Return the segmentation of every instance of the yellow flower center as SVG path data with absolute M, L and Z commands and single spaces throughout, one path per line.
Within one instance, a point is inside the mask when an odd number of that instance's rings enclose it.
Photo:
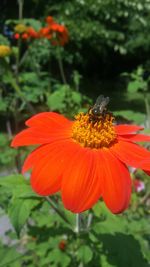
M 115 129 L 113 124 L 114 118 L 110 113 L 103 114 L 98 116 L 95 116 L 89 113 L 86 114 L 80 113 L 74 118 L 76 119 L 72 127 L 72 136 L 73 140 L 79 143 L 84 147 L 96 148 L 96 149 L 104 147 L 109 147 L 114 143 L 116 142 L 116 134 Z
M 22 24 L 17 24 L 14 29 L 15 31 L 15 32 L 19 33 L 23 33 L 26 32 L 27 28 L 26 25 Z

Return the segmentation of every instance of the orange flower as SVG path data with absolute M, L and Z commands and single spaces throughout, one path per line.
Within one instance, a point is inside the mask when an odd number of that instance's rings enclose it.
M 22 39 L 26 40 L 30 38 L 38 38 L 38 34 L 34 29 L 33 27 L 28 27 L 22 24 L 18 24 L 15 28 L 15 31 L 18 32 L 14 34 L 14 38 L 17 39 L 21 38 Z
M 62 46 L 66 44 L 67 43 L 69 38 L 68 37 L 68 31 L 66 27 L 62 25 L 56 24 L 58 23 L 53 23 L 51 26 L 51 31 L 52 29 L 53 33 L 56 33 L 56 39 L 58 40 L 53 40 L 53 43 L 51 44 L 58 45 L 62 45 Z
M 33 29 L 35 28 L 29 27 L 27 28 L 27 32 L 29 36 L 29 37 L 34 38 L 38 38 L 38 33 Z
M 61 25 L 57 24 L 58 23 L 54 23 L 51 25 L 51 29 L 54 31 L 62 31 L 62 29 Z
M 51 25 L 53 22 L 54 24 L 54 20 L 52 16 L 48 16 L 46 19 L 47 24 Z
M 49 16 L 46 18 L 47 26 L 41 28 L 36 34 L 36 38 L 45 38 L 49 40 L 50 40 L 52 45 L 59 45 L 63 46 L 67 43 L 69 38 L 68 37 L 68 32 L 67 28 L 63 25 L 61 25 L 55 22 L 55 20 L 50 16 Z M 30 33 L 29 34 L 30 36 Z
M 63 46 L 67 43 L 69 39 L 68 36 L 68 31 L 66 27 L 64 26 L 63 25 L 63 30 L 64 31 L 60 32 L 59 38 L 60 40 L 60 44 Z
M 19 33 L 15 33 L 17 34 L 14 34 L 14 38 L 16 39 L 19 39 L 20 38 L 20 34 Z
M 50 27 L 43 27 L 43 29 L 42 27 L 38 33 L 38 37 L 40 38 L 44 38 L 51 39 L 52 35 Z
M 58 245 L 59 249 L 63 251 L 66 249 L 66 244 L 67 244 L 66 240 L 61 240 Z
M 114 213 L 119 213 L 125 210 L 129 204 L 132 185 L 127 165 L 145 170 L 150 172 L 150 152 L 134 143 L 144 141 L 150 141 L 150 136 L 135 133 L 143 128 L 135 125 L 113 125 L 114 118 L 109 112 L 103 113 L 98 117 L 93 118 L 89 111 L 87 114 L 80 113 L 75 117 L 75 121 L 71 121 L 59 114 L 52 112 L 43 112 L 32 117 L 26 121 L 27 128 L 17 135 L 12 142 L 13 147 L 33 145 L 40 145 L 27 158 L 24 163 L 22 171 L 23 173 L 32 168 L 31 181 L 32 189 L 40 195 L 45 196 L 61 191 L 62 199 L 65 207 L 75 213 L 79 213 L 90 208 L 102 197 L 108 208 Z
M 27 33 L 23 33 L 21 37 L 21 38 L 25 40 L 29 38 L 29 35 Z

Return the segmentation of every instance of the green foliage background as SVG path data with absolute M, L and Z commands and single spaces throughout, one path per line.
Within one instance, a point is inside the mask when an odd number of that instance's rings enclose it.
M 5 233 L 6 242 L 2 239 L 0 245 L 0 267 L 22 267 L 26 266 L 33 267 L 85 267 L 150 267 L 150 190 L 149 177 L 138 170 L 137 175 L 132 174 L 132 179 L 139 178 L 145 183 L 145 190 L 139 193 L 133 191 L 132 200 L 128 211 L 120 215 L 112 215 L 100 200 L 93 208 L 82 215 L 81 230 L 78 234 L 75 215 L 65 210 L 63 206 L 59 195 L 52 196 L 50 204 L 47 199 L 37 196 L 31 189 L 28 177 L 24 178 L 20 173 L 23 160 L 30 151 L 26 149 L 14 150 L 10 148 L 10 142 L 15 134 L 24 127 L 24 121 L 33 114 L 43 111 L 56 111 L 72 119 L 77 112 L 81 111 L 86 112 L 98 95 L 103 94 L 111 98 L 109 109 L 113 111 L 119 123 L 134 123 L 145 126 L 145 132 L 150 133 L 150 88 L 150 61 L 149 57 L 150 51 L 150 0 L 71 0 L 54 0 L 24 0 L 23 17 L 21 22 L 29 25 L 38 30 L 44 25 L 45 16 L 52 15 L 58 22 L 64 24 L 69 30 L 69 42 L 63 47 L 54 47 L 47 39 L 38 39 L 31 42 L 18 42 L 8 35 L 13 31 L 14 25 L 21 23 L 18 19 L 18 3 L 23 0 L 16 1 L 1 0 L 0 7 L 0 45 L 10 45 L 12 49 L 11 55 L 0 59 L 0 118 L 1 122 L 0 145 L 0 218 L 7 215 L 14 229 Z M 8 27 L 8 34 L 6 34 L 4 25 Z M 60 71 L 62 66 L 65 78 Z M 57 209 L 61 212 L 61 216 L 57 214 Z

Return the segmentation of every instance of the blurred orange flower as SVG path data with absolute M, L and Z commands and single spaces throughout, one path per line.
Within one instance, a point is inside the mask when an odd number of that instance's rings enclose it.
M 96 122 L 92 122 L 89 112 L 86 114 L 80 113 L 75 117 L 75 121 L 71 121 L 59 114 L 52 112 L 44 112 L 36 115 L 27 120 L 26 124 L 29 128 L 25 129 L 15 137 L 11 144 L 13 147 L 33 145 L 40 145 L 27 158 L 24 163 L 22 171 L 23 173 L 32 168 L 31 181 L 32 189 L 40 195 L 45 196 L 61 191 L 62 199 L 65 207 L 75 213 L 82 212 L 90 208 L 102 197 L 109 209 L 114 213 L 119 213 L 125 210 L 129 204 L 132 185 L 127 165 L 145 170 L 150 172 L 150 152 L 134 143 L 144 141 L 150 141 L 150 136 L 135 133 L 143 128 L 135 125 L 113 125 L 114 117 L 109 113 L 103 114 Z
M 69 36 L 68 31 L 66 27 L 62 25 L 59 25 L 55 23 L 56 24 L 52 24 L 51 27 L 51 28 L 54 34 L 55 32 L 56 36 L 56 37 L 54 41 L 55 41 L 57 45 L 61 45 L 63 46 L 67 43 L 69 39 L 68 36 Z
M 63 25 L 61 25 L 55 22 L 53 18 L 54 17 L 49 16 L 46 18 L 47 26 L 40 29 L 38 33 L 39 38 L 45 38 L 49 40 L 51 40 L 52 45 L 59 45 L 63 46 L 67 43 L 69 39 L 68 36 L 69 36 L 67 28 Z
M 21 38 L 25 40 L 29 38 L 29 35 L 27 33 L 23 33 L 21 36 Z
M 29 37 L 34 38 L 38 38 L 38 34 L 34 29 L 33 27 L 28 27 L 27 29 L 27 33 Z
M 14 38 L 17 39 L 22 38 L 20 39 L 26 40 L 30 38 L 34 38 L 32 39 L 38 38 L 38 33 L 31 27 L 29 27 L 25 30 L 27 31 L 21 34 L 18 33 L 14 34 Z
M 58 245 L 59 249 L 63 251 L 66 249 L 67 241 L 65 240 L 61 240 Z
M 20 34 L 19 33 L 15 33 L 17 34 L 14 34 L 14 37 L 16 40 L 20 38 Z
M 52 35 L 51 30 L 49 27 L 44 27 L 40 29 L 38 33 L 38 37 L 40 38 L 44 38 L 51 39 Z
M 47 16 L 46 19 L 47 24 L 52 24 L 54 21 L 53 17 L 51 16 Z
M 37 31 L 32 27 L 27 27 L 27 26 L 23 24 L 19 24 L 15 26 L 15 32 L 14 37 L 15 39 L 19 39 L 20 38 L 24 40 L 31 39 L 45 38 L 51 41 L 51 44 L 57 46 L 55 45 L 59 45 L 63 46 L 67 43 L 69 39 L 68 36 L 69 36 L 67 28 L 63 25 L 61 25 L 55 22 L 55 21 L 52 16 L 48 16 L 46 19 L 47 26 L 43 27 Z

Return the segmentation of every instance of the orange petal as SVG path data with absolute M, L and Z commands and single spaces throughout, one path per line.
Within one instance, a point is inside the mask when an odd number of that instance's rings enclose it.
M 24 162 L 22 169 L 22 174 L 23 174 L 27 171 L 31 169 L 35 166 L 39 164 L 39 161 L 51 151 L 50 149 L 51 145 L 49 144 L 45 144 L 47 145 L 43 145 L 33 150 L 27 157 Z
M 66 120 L 63 125 L 58 121 L 59 122 L 55 121 L 54 123 L 53 118 L 50 124 L 47 120 L 47 124 L 45 120 L 41 121 L 38 118 L 38 114 L 37 117 L 35 116 L 28 121 L 31 127 L 31 128 L 26 129 L 16 135 L 11 144 L 11 146 L 15 147 L 20 146 L 35 145 L 40 144 L 44 144 L 57 140 L 61 140 L 70 138 L 71 132 L 72 122 L 69 121 L 64 118 Z M 61 121 L 62 123 L 62 119 L 61 117 Z
M 150 141 L 150 136 L 149 135 L 139 134 L 126 134 L 128 135 L 123 135 L 119 136 L 119 140 L 130 141 L 135 142 L 139 142 Z
M 45 129 L 46 126 L 46 129 L 52 130 L 53 127 L 59 126 L 63 126 L 65 124 L 71 122 L 63 116 L 57 113 L 53 112 L 43 112 L 38 114 L 37 114 L 33 116 L 25 122 L 26 125 L 30 127 L 41 127 Z
M 90 208 L 97 202 L 101 195 L 101 184 L 98 175 L 96 167 L 96 156 L 94 152 L 89 149 L 84 148 L 80 147 L 76 153 L 77 154 L 72 154 L 72 158 L 70 160 L 69 164 L 66 169 L 63 176 L 62 183 L 61 192 L 62 190 L 62 199 L 65 207 L 73 212 L 78 213 L 79 213 Z
M 29 128 L 23 131 L 16 135 L 11 144 L 12 147 L 24 146 L 33 145 L 40 145 L 45 144 L 59 140 L 63 140 L 71 138 L 70 137 L 70 131 L 71 133 L 70 124 L 68 128 L 67 127 L 63 129 L 53 129 L 53 132 L 49 133 L 48 131 L 38 132 L 38 130 L 34 128 Z
M 114 213 L 119 213 L 123 211 L 128 207 L 130 199 L 131 191 L 131 180 L 129 172 L 126 166 L 122 163 L 113 155 L 108 151 L 110 150 L 101 150 L 99 153 L 99 157 L 101 162 L 103 162 L 103 166 L 101 163 L 101 167 L 99 171 L 101 173 L 102 183 L 102 196 L 108 208 Z
M 119 135 L 123 135 L 137 132 L 138 131 L 143 129 L 143 127 L 135 125 L 121 124 L 119 125 L 115 125 L 115 129 L 117 134 Z
M 52 194 L 60 190 L 61 185 L 62 175 L 64 171 L 67 167 L 72 151 L 70 149 L 70 144 L 72 144 L 68 141 L 64 141 L 60 142 L 57 142 L 43 146 L 42 146 L 31 154 L 27 159 L 25 162 L 23 170 L 27 170 L 28 168 L 32 168 L 31 183 L 31 185 L 34 191 L 40 195 L 44 195 L 44 196 Z
M 121 140 L 119 140 L 119 142 L 114 145 L 110 148 L 110 150 L 118 159 L 122 161 L 126 164 L 130 166 L 132 166 L 136 168 L 144 168 L 148 170 L 150 170 L 150 152 L 144 148 L 136 144 L 130 142 L 126 142 Z M 146 159 L 146 163 L 145 161 Z

